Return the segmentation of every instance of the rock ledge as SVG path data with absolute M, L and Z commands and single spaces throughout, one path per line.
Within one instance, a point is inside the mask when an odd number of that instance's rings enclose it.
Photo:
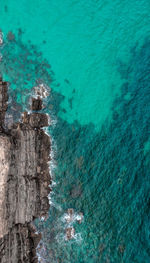
M 32 114 L 23 113 L 21 123 L 13 123 L 10 129 L 5 127 L 5 115 L 7 108 L 8 95 L 7 94 L 7 83 L 2 81 L 0 77 L 0 263 L 21 263 L 38 262 L 36 254 L 36 248 L 42 235 L 36 233 L 36 229 L 31 222 L 36 218 L 48 215 L 47 214 L 49 209 L 48 194 L 51 192 L 49 186 L 51 182 L 50 174 L 49 170 L 50 152 L 51 147 L 50 138 L 44 131 L 42 127 L 48 126 L 48 118 L 46 114 L 38 113 L 38 110 L 42 110 L 42 100 L 39 98 L 32 100 Z

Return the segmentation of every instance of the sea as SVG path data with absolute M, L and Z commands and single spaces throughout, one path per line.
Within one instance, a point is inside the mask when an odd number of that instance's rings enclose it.
M 19 120 L 21 111 L 30 111 L 30 97 L 33 93 L 33 88 L 41 83 L 49 90 L 49 96 L 43 100 L 45 107 L 42 111 L 50 115 L 50 126 L 45 130 L 51 137 L 52 146 L 50 168 L 52 180 L 48 218 L 43 218 L 36 220 L 37 231 L 42 232 L 42 239 L 37 250 L 40 263 L 150 263 L 150 257 L 150 0 L 20 0 L 0 0 L 0 35 L 4 42 L 0 47 L 0 73 L 5 81 L 10 81 L 9 90 L 10 98 L 7 119 L 12 115 L 15 121 Z M 72 234 L 71 238 L 66 238 L 69 230 Z M 71 210 L 72 215 L 68 217 Z

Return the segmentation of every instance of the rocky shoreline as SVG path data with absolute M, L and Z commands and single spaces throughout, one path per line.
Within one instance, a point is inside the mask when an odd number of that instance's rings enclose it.
M 5 126 L 5 116 L 7 109 L 8 96 L 7 92 L 8 86 L 0 77 L 0 263 L 20 263 L 39 262 L 36 253 L 36 248 L 41 238 L 41 234 L 37 233 L 35 228 L 31 222 L 36 218 L 48 216 L 49 205 L 48 196 L 50 192 L 50 188 L 51 180 L 49 167 L 51 144 L 50 137 L 46 134 L 42 128 L 49 125 L 47 115 L 39 112 L 38 111 L 42 109 L 42 100 L 40 96 L 32 98 L 31 113 L 24 112 L 21 121 L 17 123 L 13 123 L 10 128 Z

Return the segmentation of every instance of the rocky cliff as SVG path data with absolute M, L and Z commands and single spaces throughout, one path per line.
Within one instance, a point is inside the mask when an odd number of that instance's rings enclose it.
M 41 237 L 36 231 L 35 227 L 30 223 L 36 218 L 46 216 L 49 208 L 48 195 L 50 191 L 49 185 L 51 181 L 49 172 L 50 150 L 50 137 L 46 134 L 42 128 L 49 125 L 47 115 L 39 112 L 38 111 L 42 109 L 42 100 L 38 97 L 32 99 L 32 113 L 23 112 L 22 119 L 19 123 L 14 123 L 8 128 L 5 124 L 5 115 L 7 108 L 8 95 L 7 94 L 7 83 L 0 78 L 0 263 L 13 263 L 38 262 L 36 255 L 36 248 Z

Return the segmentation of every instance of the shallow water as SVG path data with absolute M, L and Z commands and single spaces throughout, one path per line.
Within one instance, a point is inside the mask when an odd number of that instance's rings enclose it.
M 5 78 L 11 82 L 12 105 L 7 112 L 13 114 L 15 119 L 19 118 L 18 110 L 29 108 L 28 97 L 36 81 L 40 79 L 51 87 L 51 95 L 44 103 L 48 106 L 44 111 L 49 113 L 53 121 L 49 131 L 53 139 L 54 169 L 52 173 L 55 184 L 51 196 L 51 206 L 48 219 L 45 223 L 37 222 L 38 227 L 43 233 L 44 254 L 45 262 L 79 263 L 122 262 L 129 263 L 133 262 L 146 263 L 150 261 L 149 237 L 150 232 L 149 195 L 150 190 L 149 173 L 150 164 L 149 160 L 150 154 L 149 124 L 150 100 L 149 80 L 150 70 L 150 33 L 149 29 L 150 15 L 150 1 L 112 1 L 70 1 L 48 0 L 28 2 L 30 1 L 7 0 L 1 4 L 1 28 L 4 34 L 4 45 L 1 49 L 3 59 L 0 65 L 0 69 Z M 65 229 L 69 225 L 63 220 L 68 208 L 73 208 L 76 214 L 82 211 L 84 218 L 80 225 L 76 220 L 71 223 L 75 229 L 75 240 L 65 241 Z M 14 35 L 10 34 L 7 38 L 8 31 L 12 31 Z

